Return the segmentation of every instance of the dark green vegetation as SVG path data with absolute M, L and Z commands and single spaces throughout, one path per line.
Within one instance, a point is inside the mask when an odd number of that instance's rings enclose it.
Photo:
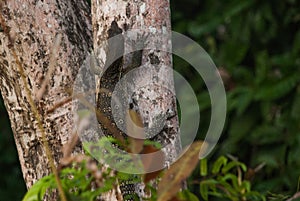
M 26 191 L 25 183 L 24 183 L 18 159 L 17 152 L 9 122 L 8 116 L 4 106 L 2 98 L 0 96 L 0 156 L 0 201 L 15 200 L 21 200 Z
M 222 155 L 231 154 L 237 157 L 249 167 L 254 168 L 262 164 L 263 168 L 250 178 L 254 189 L 267 195 L 267 191 L 292 195 L 297 189 L 297 185 L 300 174 L 300 162 L 299 158 L 300 150 L 300 78 L 300 2 L 295 0 L 255 1 L 242 0 L 218 1 L 199 1 L 195 0 L 181 1 L 172 1 L 173 21 L 173 30 L 186 34 L 194 39 L 209 53 L 220 70 L 226 86 L 227 92 L 228 108 L 227 123 L 219 144 L 211 158 Z M 206 132 L 209 110 L 206 106 L 209 101 L 207 93 L 203 85 L 198 83 L 201 78 L 193 76 L 193 73 L 184 73 L 198 94 L 201 111 L 200 136 Z M 177 64 L 179 71 L 187 72 L 188 65 L 178 59 Z M 198 186 L 192 186 L 197 192 Z
M 297 191 L 300 172 L 300 162 L 299 158 L 300 150 L 300 1 L 294 0 L 268 0 L 264 1 L 234 0 L 223 1 L 211 0 L 202 1 L 196 0 L 175 0 L 171 2 L 173 30 L 188 35 L 200 44 L 211 56 L 219 69 L 226 85 L 228 104 L 228 112 L 226 125 L 219 144 L 208 159 L 207 166 L 213 169 L 215 161 L 222 155 L 230 154 L 242 161 L 248 167 L 244 176 L 251 182 L 251 189 L 269 197 L 278 197 L 278 200 L 283 200 Z M 14 144 L 4 110 L 1 104 L 0 145 L 1 154 L 0 159 L 0 200 L 20 200 L 24 192 L 24 186 L 20 172 Z M 208 94 L 201 80 L 184 61 L 174 57 L 175 68 L 187 78 L 198 95 L 201 111 L 201 119 L 199 135 L 200 140 L 205 133 L 210 119 Z M 206 179 L 214 179 L 221 183 L 221 173 L 214 177 L 213 170 L 207 170 L 208 174 L 204 175 L 203 168 L 198 167 L 194 173 L 189 179 L 189 188 L 200 198 L 200 182 Z M 202 184 L 202 196 L 206 197 L 205 188 Z M 208 195 L 210 200 L 229 200 L 225 198 L 215 199 Z M 243 165 L 238 164 L 239 171 L 243 171 Z M 254 172 L 257 166 L 263 167 L 258 171 Z M 233 170 L 234 175 L 238 175 L 238 171 Z M 199 177 L 200 168 L 203 176 Z
M 82 156 L 78 155 L 68 159 L 70 163 L 60 171 L 60 177 L 64 191 L 68 200 L 73 201 L 77 200 L 86 201 L 94 201 L 98 195 L 113 189 L 117 181 L 131 181 L 136 183 L 143 180 L 146 185 L 146 192 L 151 192 L 151 196 L 143 199 L 150 201 L 199 201 L 200 199 L 188 189 L 181 191 L 182 183 L 192 172 L 198 163 L 199 152 L 201 148 L 202 142 L 198 141 L 192 144 L 187 152 L 168 169 L 158 173 L 151 173 L 134 177 L 130 175 L 122 173 L 111 174 L 111 170 L 105 171 L 90 157 L 86 155 Z M 193 181 L 200 183 L 200 187 L 199 191 L 204 201 L 211 200 L 211 196 L 234 201 L 249 200 L 266 201 L 265 195 L 251 189 L 251 182 L 243 178 L 248 168 L 242 163 L 235 159 L 231 159 L 221 156 L 208 168 L 207 159 L 200 160 L 200 172 L 201 180 Z M 33 185 L 22 201 L 41 201 L 47 189 L 57 188 L 54 175 L 52 174 L 43 178 Z M 104 147 L 110 154 L 105 155 L 112 159 L 118 157 L 118 154 L 114 156 L 116 153 L 114 148 L 105 146 L 108 139 L 102 138 L 96 143 L 89 144 L 94 147 L 102 147 L 97 151 L 100 155 Z M 134 165 L 130 166 L 127 160 L 128 159 L 136 164 L 142 162 L 130 157 L 117 164 L 128 168 L 134 168 Z M 153 184 L 148 182 L 159 177 L 161 179 L 157 180 L 157 190 L 153 188 Z M 132 199 L 128 200 L 141 200 L 133 195 Z M 91 190 L 91 186 L 95 186 L 95 190 Z

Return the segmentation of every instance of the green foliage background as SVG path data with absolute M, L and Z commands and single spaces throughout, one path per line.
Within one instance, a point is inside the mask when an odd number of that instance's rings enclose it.
M 15 200 L 17 201 L 22 199 L 26 191 L 25 183 L 24 182 L 21 171 L 16 148 L 14 141 L 12 132 L 10 126 L 8 117 L 3 102 L 2 98 L 0 96 L 0 201 L 4 201 Z
M 211 158 L 221 155 L 231 154 L 237 157 L 248 166 L 253 168 L 260 164 L 265 164 L 264 168 L 256 174 L 252 181 L 254 189 L 264 193 L 271 192 L 291 194 L 297 190 L 297 184 L 300 173 L 300 78 L 300 1 L 292 0 L 278 0 L 260 1 L 256 0 L 204 1 L 191 0 L 185 1 L 174 0 L 172 4 L 172 10 L 173 30 L 186 34 L 198 42 L 210 55 L 220 70 L 227 90 L 228 112 L 226 125 L 220 142 Z M 208 125 L 209 115 L 209 98 L 199 76 L 194 76 L 193 72 L 186 63 L 175 57 L 175 67 L 187 77 L 197 93 L 201 111 L 201 118 L 199 138 L 205 133 Z
M 260 164 L 266 164 L 251 180 L 253 188 L 262 193 L 272 192 L 292 195 L 297 189 L 297 184 L 300 173 L 300 162 L 299 158 L 300 150 L 300 1 L 294 0 L 230 0 L 226 1 L 210 0 L 174 0 L 171 1 L 173 30 L 187 35 L 199 43 L 210 55 L 223 76 L 227 92 L 228 108 L 227 122 L 219 144 L 211 155 L 209 161 L 221 155 L 231 154 L 237 157 L 249 167 L 253 168 Z M 10 130 L 7 114 L 1 100 L 0 109 L 1 116 L 0 125 L 0 200 L 20 200 L 25 192 L 25 186 L 21 174 L 12 134 Z M 174 59 L 175 68 L 187 78 L 197 94 L 201 111 L 201 120 L 198 138 L 202 139 L 207 129 L 210 117 L 209 98 L 205 87 L 200 76 L 196 74 L 187 63 L 176 57 Z M 190 186 L 195 192 L 199 192 L 199 185 Z M 195 176 L 189 180 L 199 179 Z

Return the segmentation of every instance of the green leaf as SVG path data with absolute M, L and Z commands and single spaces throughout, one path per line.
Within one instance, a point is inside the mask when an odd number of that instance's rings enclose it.
M 264 81 L 266 77 L 270 67 L 268 55 L 267 51 L 263 51 L 258 53 L 255 59 L 256 64 L 255 69 L 256 73 L 255 74 L 255 81 L 256 85 L 258 85 Z
M 177 196 L 177 198 L 181 199 L 179 200 L 188 201 L 199 201 L 199 200 L 196 195 L 187 190 L 182 190 L 184 191 L 179 192 Z
M 238 179 L 236 175 L 229 173 L 223 176 L 220 176 L 219 178 L 221 182 L 226 182 L 224 183 L 223 184 L 227 183 L 226 184 L 226 185 L 229 184 L 231 186 L 233 186 L 235 191 L 239 191 Z
M 300 77 L 299 72 L 297 72 L 283 79 L 276 84 L 268 86 L 260 87 L 257 90 L 255 97 L 256 100 L 274 100 L 282 97 L 287 94 L 297 85 L 300 80 Z
M 208 186 L 205 182 L 201 182 L 200 185 L 200 193 L 203 199 L 206 201 L 208 200 Z
M 243 93 L 239 94 L 240 95 L 236 98 L 238 102 L 237 106 L 236 110 L 237 108 L 237 116 L 238 116 L 242 115 L 251 103 L 253 99 L 254 94 L 253 90 L 250 89 L 248 90 Z
M 256 126 L 256 127 L 251 133 L 251 134 L 248 139 L 250 141 L 254 144 L 261 145 L 266 145 L 271 144 L 282 141 L 282 140 L 284 136 L 280 135 L 282 131 L 281 129 L 276 126 L 275 126 L 272 124 L 261 124 L 263 125 Z
M 250 192 L 251 190 L 251 183 L 248 181 L 243 181 L 241 185 L 246 191 L 246 192 Z
M 238 161 L 232 161 L 228 163 L 229 164 L 224 165 L 222 169 L 222 173 L 225 174 L 231 170 L 232 168 L 240 166 L 245 173 L 247 169 L 246 165 Z
M 235 66 L 241 63 L 242 59 L 243 60 L 247 53 L 249 48 L 249 44 L 234 40 L 230 40 L 222 45 L 221 48 L 221 54 L 222 60 L 226 62 L 229 65 L 234 67 Z
M 25 195 L 22 201 L 42 201 L 47 189 L 49 188 L 53 188 L 55 185 L 55 180 L 53 174 L 46 176 L 42 178 L 33 185 Z
M 207 159 L 201 159 L 200 162 L 200 175 L 203 176 L 207 176 Z
M 228 159 L 226 157 L 222 156 L 220 156 L 215 162 L 213 165 L 212 170 L 212 174 L 216 174 L 219 173 L 222 166 L 227 164 Z
M 238 198 L 238 193 L 232 186 L 232 185 L 225 180 L 221 180 L 220 179 L 219 184 L 223 186 L 226 191 L 230 193 L 229 194 L 228 196 L 232 197 L 231 198 L 233 197 Z
M 188 29 L 189 33 L 193 35 L 194 36 L 199 36 L 212 31 L 216 29 L 218 25 L 225 21 L 223 20 L 228 20 L 241 12 L 247 8 L 249 8 L 252 4 L 255 1 L 243 1 L 241 2 L 237 3 L 239 4 L 233 3 L 234 4 L 228 6 L 226 10 L 223 11 L 224 15 L 214 15 L 214 17 L 208 20 L 208 22 L 204 24 L 201 25 L 203 26 L 197 26 L 197 23 L 190 23 Z

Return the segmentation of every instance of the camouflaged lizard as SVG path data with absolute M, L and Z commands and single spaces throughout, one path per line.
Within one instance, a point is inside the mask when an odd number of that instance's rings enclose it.
M 98 74 L 102 74 L 100 81 L 100 89 L 97 97 L 96 104 L 97 108 L 104 116 L 110 120 L 111 126 L 115 126 L 120 132 L 116 134 L 110 132 L 99 118 L 98 121 L 105 136 L 111 136 L 113 137 L 120 134 L 126 139 L 126 134 L 119 129 L 117 127 L 112 114 L 111 103 L 112 94 L 116 86 L 119 81 L 126 73 L 135 68 L 141 66 L 142 62 L 143 50 L 139 50 L 132 53 L 130 62 L 124 70 L 124 50 L 125 42 L 124 37 L 122 34 L 122 30 L 115 21 L 113 21 L 109 30 L 108 31 L 108 37 L 111 38 L 117 36 L 120 43 L 117 44 L 113 42 L 108 41 L 108 47 L 107 58 L 104 67 L 105 71 L 103 73 L 94 65 L 93 69 L 94 73 Z M 121 182 L 120 187 L 122 195 L 124 200 L 129 201 L 139 199 L 136 193 L 136 183 L 129 180 L 127 181 Z M 146 37 L 138 35 L 137 40 L 131 42 L 133 43 L 129 45 L 138 45 L 143 47 Z M 121 57 L 117 58 L 116 55 L 121 55 Z

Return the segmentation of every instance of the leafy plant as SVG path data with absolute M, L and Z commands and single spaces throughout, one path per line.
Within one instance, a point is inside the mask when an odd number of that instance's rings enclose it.
M 297 179 L 300 174 L 299 148 L 300 138 L 300 61 L 299 57 L 300 53 L 300 2 L 294 0 L 278 1 L 237 0 L 221 1 L 201 1 L 189 0 L 184 2 L 176 1 L 172 5 L 173 22 L 175 31 L 187 34 L 200 44 L 211 56 L 219 70 L 227 91 L 228 112 L 226 125 L 220 142 L 212 158 L 222 155 L 231 154 L 235 155 L 246 162 L 247 166 L 254 167 L 265 162 L 264 174 L 256 173 L 253 178 L 254 189 L 265 192 L 280 192 L 284 195 L 289 195 L 295 192 L 297 184 Z M 201 112 L 200 129 L 197 138 L 202 140 L 209 126 L 210 112 L 210 100 L 205 86 L 200 76 L 196 76 L 188 64 L 175 57 L 174 62 L 176 69 L 185 76 L 197 93 Z
M 200 194 L 204 200 L 209 200 L 209 196 L 217 197 L 222 198 L 226 198 L 233 201 L 248 200 L 266 200 L 265 196 L 258 192 L 251 190 L 251 185 L 250 181 L 244 179 L 244 174 L 247 170 L 246 165 L 236 160 L 229 160 L 227 157 L 221 156 L 214 162 L 210 171 L 208 172 L 207 159 L 202 159 L 201 164 L 200 170 L 200 174 L 205 177 L 200 182 Z
M 110 170 L 109 168 L 103 169 L 103 166 L 96 163 L 91 157 L 84 155 L 77 155 L 63 161 L 70 161 L 61 166 L 60 177 L 63 189 L 66 195 L 68 200 L 87 200 L 92 201 L 97 199 L 99 195 L 115 188 L 120 181 L 133 180 L 134 183 L 141 182 L 143 177 L 146 187 L 144 190 L 150 195 L 142 199 L 152 201 L 199 201 L 199 198 L 188 189 L 183 190 L 183 183 L 191 174 L 199 162 L 199 152 L 205 143 L 199 141 L 193 143 L 187 151 L 173 164 L 167 169 L 161 172 L 155 174 L 151 173 L 147 173 L 143 175 L 133 177 L 133 175 L 123 173 Z M 245 173 L 247 169 L 246 165 L 236 160 L 230 160 L 226 157 L 220 156 L 214 163 L 210 171 L 208 168 L 207 159 L 200 160 L 200 194 L 204 200 L 208 200 L 209 196 L 224 198 L 235 201 L 244 200 L 265 200 L 264 195 L 252 190 L 250 181 L 243 179 L 243 172 Z M 45 193 L 57 187 L 53 174 L 43 178 L 33 185 L 24 197 L 23 201 L 38 201 L 43 200 Z M 144 180 L 148 175 L 152 175 L 151 179 Z M 154 181 L 158 182 L 157 188 L 153 185 Z
M 91 201 L 96 199 L 100 194 L 108 191 L 114 188 L 117 183 L 117 177 L 111 174 L 111 170 L 107 169 L 106 171 L 100 170 L 98 169 L 99 167 L 93 159 L 86 156 L 78 155 L 72 159 L 71 167 L 67 167 L 63 168 L 60 172 L 60 177 L 62 184 L 62 186 L 68 200 L 82 200 Z M 23 199 L 23 201 L 42 201 L 45 193 L 57 188 L 54 175 L 52 174 L 41 179 L 32 186 Z

